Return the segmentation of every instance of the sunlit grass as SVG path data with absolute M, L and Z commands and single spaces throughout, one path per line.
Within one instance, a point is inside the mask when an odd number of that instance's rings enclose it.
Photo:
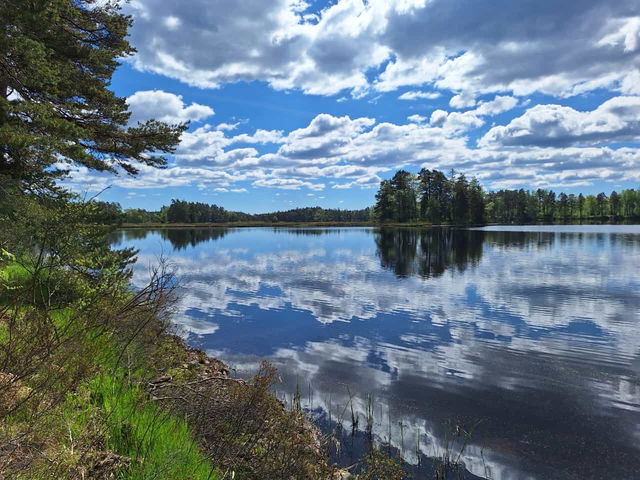
M 0 345 L 6 345 L 9 341 L 9 331 L 7 326 L 0 321 Z
M 80 436 L 90 428 L 89 424 L 98 412 L 105 429 L 105 449 L 131 459 L 131 465 L 117 478 L 130 479 L 154 479 L 159 478 L 174 479 L 215 480 L 219 478 L 215 469 L 200 451 L 185 420 L 158 408 L 139 387 L 130 384 L 121 370 L 115 375 L 99 375 L 93 378 L 76 394 L 70 395 L 64 407 L 64 415 L 68 423 L 71 439 L 75 435 Z
M 87 447 L 97 455 L 111 452 L 131 460 L 113 470 L 114 479 L 158 479 L 217 480 L 219 476 L 212 464 L 201 452 L 186 421 L 181 417 L 159 408 L 136 382 L 143 378 L 145 371 L 127 372 L 120 365 L 120 350 L 110 334 L 89 331 L 72 303 L 66 307 L 49 309 L 46 315 L 53 336 L 66 345 L 73 339 L 89 370 L 95 372 L 66 395 L 66 399 L 59 407 L 60 415 L 50 415 L 46 423 L 51 434 L 42 436 L 51 452 L 70 471 L 86 462 Z M 0 302 L 9 300 L 19 292 L 42 284 L 47 278 L 35 278 L 31 270 L 16 262 L 0 265 Z M 29 404 L 25 405 L 6 418 L 7 426 L 18 428 L 29 424 Z M 12 318 L 19 328 L 35 306 L 26 304 L 20 308 L 12 310 Z M 0 318 L 0 345 L 6 345 L 11 341 L 7 318 Z M 65 387 L 53 381 L 48 387 L 54 392 Z M 100 439 L 95 447 L 89 447 L 96 439 Z M 65 360 L 72 361 L 76 357 L 70 356 Z M 45 270 L 42 275 L 51 275 Z M 19 348 L 27 348 L 21 344 Z

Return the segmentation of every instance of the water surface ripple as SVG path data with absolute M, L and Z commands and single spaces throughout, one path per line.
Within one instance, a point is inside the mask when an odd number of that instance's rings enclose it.
M 300 384 L 304 405 L 324 424 L 334 423 L 351 395 L 363 427 L 367 394 L 374 397 L 376 439 L 402 449 L 409 462 L 417 463 L 417 456 L 438 456 L 451 425 L 477 426 L 462 459 L 470 473 L 495 479 L 556 478 L 637 478 L 640 471 L 640 226 L 541 226 L 533 227 L 494 227 L 476 230 L 335 228 L 329 229 L 187 229 L 117 232 L 114 246 L 134 246 L 140 250 L 133 281 L 142 284 L 161 253 L 168 257 L 181 279 L 181 299 L 175 319 L 192 342 L 244 372 L 255 371 L 260 359 L 269 359 L 280 368 L 284 382 L 277 394 L 289 398 Z

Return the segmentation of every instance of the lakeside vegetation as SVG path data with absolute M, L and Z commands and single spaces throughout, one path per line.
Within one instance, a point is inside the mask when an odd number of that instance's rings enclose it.
M 390 180 L 381 181 L 374 207 L 357 210 L 325 209 L 320 207 L 308 207 L 258 214 L 230 211 L 219 205 L 175 200 L 158 211 L 148 211 L 140 208 L 124 209 L 118 203 L 95 201 L 96 206 L 102 211 L 102 223 L 111 225 L 160 227 L 158 226 L 306 226 L 355 226 L 381 224 L 446 225 L 521 224 L 547 222 L 567 223 L 580 222 L 605 223 L 640 220 L 640 189 L 625 189 L 620 192 L 592 194 L 568 194 L 547 189 L 526 190 L 522 189 L 485 191 L 475 177 L 469 181 L 465 175 L 452 172 L 449 177 L 439 170 L 422 169 L 417 175 L 400 169 Z
M 289 225 L 314 223 L 319 224 L 360 224 L 372 221 L 372 213 L 370 208 L 358 210 L 326 209 L 319 207 L 306 207 L 260 214 L 252 214 L 241 212 L 228 211 L 222 206 L 206 204 L 201 202 L 190 202 L 174 199 L 169 206 L 164 206 L 158 211 L 148 211 L 140 208 L 124 209 L 117 202 L 95 202 L 96 206 L 103 212 L 102 222 L 106 224 L 141 225 L 206 225 L 215 224 L 231 226 L 248 225 L 257 226 L 277 224 Z
M 607 195 L 603 192 L 595 195 L 557 193 L 548 189 L 527 190 L 523 189 L 485 192 L 475 177 L 469 181 L 465 175 L 452 172 L 449 177 L 439 170 L 423 169 L 415 175 L 403 170 L 396 172 L 392 179 L 381 182 L 373 211 L 375 219 L 384 223 L 393 222 L 406 223 L 425 222 L 433 224 L 453 224 L 457 225 L 495 223 L 510 224 L 517 223 L 593 221 L 604 222 L 640 218 L 640 190 L 628 189 L 618 192 L 614 191 Z

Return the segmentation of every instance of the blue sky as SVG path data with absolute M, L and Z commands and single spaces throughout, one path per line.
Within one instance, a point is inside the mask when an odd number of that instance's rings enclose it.
M 377 184 L 400 168 L 417 171 L 422 167 L 460 171 L 478 178 L 487 189 L 540 187 L 587 193 L 640 187 L 640 4 L 635 0 L 518 0 L 338 0 L 333 2 L 293 0 L 134 0 L 124 7 L 134 20 L 130 39 L 138 52 L 119 68 L 111 86 L 118 95 L 128 98 L 132 123 L 150 118 L 192 122 L 167 170 L 143 169 L 138 177 L 102 175 L 77 166 L 67 184 L 90 195 L 109 186 L 99 197 L 129 207 L 155 209 L 175 198 L 221 204 L 227 209 L 259 212 L 303 206 L 361 208 L 373 204 Z

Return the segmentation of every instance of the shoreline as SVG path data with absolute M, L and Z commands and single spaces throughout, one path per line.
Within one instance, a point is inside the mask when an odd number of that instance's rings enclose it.
M 402 228 L 473 228 L 496 226 L 544 226 L 549 225 L 558 226 L 567 225 L 571 226 L 578 225 L 635 225 L 640 224 L 640 219 L 627 219 L 620 221 L 592 221 L 596 219 L 582 219 L 581 221 L 569 222 L 545 222 L 523 223 L 505 223 L 495 222 L 480 224 L 434 224 L 426 222 L 402 223 L 354 222 L 235 222 L 213 223 L 145 223 L 112 225 L 118 230 L 153 229 L 189 229 L 238 228 L 292 228 L 355 227 L 383 228 L 387 227 Z

